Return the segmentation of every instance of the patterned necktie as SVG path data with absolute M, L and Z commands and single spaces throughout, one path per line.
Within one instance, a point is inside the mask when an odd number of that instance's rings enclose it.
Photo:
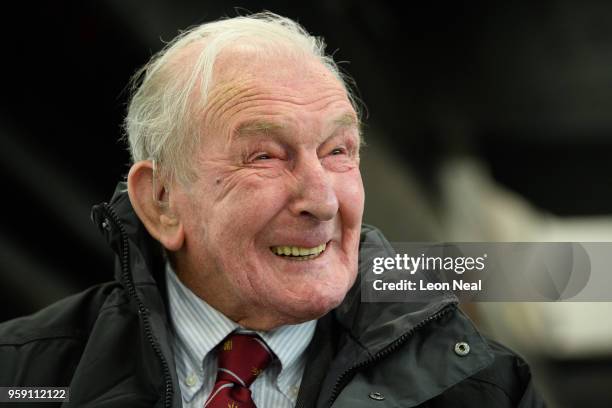
M 216 381 L 212 391 L 205 403 L 203 408 L 256 408 L 251 396 L 250 386 L 266 367 L 272 358 L 272 353 L 265 343 L 256 335 L 238 334 L 232 333 L 218 346 L 218 371 Z

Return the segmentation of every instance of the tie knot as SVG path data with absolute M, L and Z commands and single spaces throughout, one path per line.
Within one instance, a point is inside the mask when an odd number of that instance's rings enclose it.
M 272 354 L 270 350 L 263 340 L 258 335 L 242 334 L 232 333 L 218 347 L 218 372 L 217 381 L 228 381 L 248 388 L 268 365 L 272 358 Z

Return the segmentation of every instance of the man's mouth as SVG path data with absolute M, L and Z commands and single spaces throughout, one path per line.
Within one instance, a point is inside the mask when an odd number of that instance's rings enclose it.
M 269 248 L 275 255 L 294 260 L 308 260 L 313 259 L 317 257 L 323 253 L 326 249 L 327 243 L 323 243 L 315 247 L 307 248 L 308 247 L 288 246 L 274 246 Z

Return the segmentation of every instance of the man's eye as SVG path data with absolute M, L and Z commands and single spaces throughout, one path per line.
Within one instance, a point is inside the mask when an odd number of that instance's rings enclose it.
M 342 148 L 336 148 L 332 150 L 330 154 L 333 155 L 340 155 L 345 153 L 345 150 Z
M 269 154 L 258 154 L 254 159 L 254 161 L 264 160 L 268 160 L 272 158 L 271 157 Z

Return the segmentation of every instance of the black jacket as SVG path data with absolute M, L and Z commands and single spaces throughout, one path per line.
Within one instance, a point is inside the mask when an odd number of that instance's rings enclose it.
M 117 255 L 115 281 L 97 286 L 52 305 L 33 315 L 0 324 L 0 386 L 70 386 L 71 390 L 69 406 L 106 407 L 181 407 L 181 400 L 172 351 L 172 332 L 167 317 L 163 274 L 164 262 L 159 244 L 150 237 L 133 211 L 121 184 L 110 204 L 104 203 L 93 208 L 92 217 Z M 530 371 L 525 362 L 507 349 L 482 337 L 456 305 L 456 299 L 451 295 L 436 292 L 425 303 L 360 303 L 359 284 L 356 284 L 339 307 L 319 320 L 313 340 L 307 349 L 308 359 L 298 398 L 297 407 L 516 407 L 539 407 L 544 405 L 532 389 Z M 361 242 L 375 243 L 391 250 L 378 230 L 364 225 Z M 469 353 L 462 355 L 454 350 L 459 341 L 469 344 Z

